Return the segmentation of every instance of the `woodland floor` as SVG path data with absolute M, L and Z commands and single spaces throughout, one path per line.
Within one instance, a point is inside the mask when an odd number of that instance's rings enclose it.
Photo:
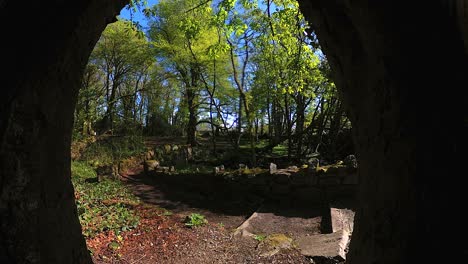
M 143 202 L 135 209 L 140 218 L 140 223 L 137 228 L 130 231 L 123 232 L 118 236 L 111 232 L 104 232 L 86 241 L 95 263 L 175 263 L 179 264 L 186 263 L 312 263 L 309 259 L 304 256 L 296 249 L 283 250 L 272 256 L 261 256 L 258 246 L 261 242 L 251 237 L 234 236 L 233 231 L 240 225 L 257 209 L 257 203 L 245 204 L 245 199 L 222 199 L 218 196 L 197 193 L 192 190 L 183 190 L 172 184 L 166 184 L 144 174 L 141 168 L 134 168 L 123 175 L 123 179 L 129 187 Z M 184 223 L 185 217 L 192 213 L 200 213 L 206 217 L 208 224 L 194 228 L 188 228 Z M 275 230 L 275 227 L 266 226 L 263 228 Z M 312 230 L 313 234 L 320 230 Z M 295 230 L 281 230 L 293 232 Z

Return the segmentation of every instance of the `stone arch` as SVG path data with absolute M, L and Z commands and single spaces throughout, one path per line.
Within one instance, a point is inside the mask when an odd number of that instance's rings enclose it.
M 325 54 L 329 60 L 338 89 L 342 94 L 351 120 L 360 163 L 360 207 L 356 216 L 356 224 L 347 259 L 349 263 L 407 263 L 440 261 L 445 262 L 451 257 L 443 253 L 447 247 L 459 248 L 450 243 L 453 238 L 451 231 L 439 230 L 445 226 L 457 222 L 455 215 L 447 214 L 449 205 L 460 206 L 462 192 L 454 182 L 461 181 L 455 175 L 452 183 L 441 175 L 451 175 L 453 169 L 436 165 L 452 162 L 464 156 L 460 150 L 467 146 L 463 134 L 467 132 L 467 110 L 463 106 L 468 99 L 463 90 L 468 82 L 468 61 L 466 45 L 467 14 L 466 1 L 427 1 L 422 4 L 402 1 L 309 1 L 299 1 L 302 12 L 314 27 Z M 449 89 L 454 96 L 448 101 L 441 99 L 441 90 Z M 466 257 L 467 251 L 459 251 Z M 463 235 L 467 233 L 462 231 L 458 235 Z
M 463 196 L 442 196 L 438 189 L 445 187 L 457 190 L 457 178 L 448 183 L 429 176 L 453 173 L 433 164 L 446 161 L 439 153 L 452 157 L 462 156 L 460 150 L 466 147 L 467 109 L 461 107 L 466 100 L 461 84 L 468 84 L 467 52 L 464 48 L 466 14 L 464 1 L 425 1 L 422 5 L 411 4 L 406 1 L 349 1 L 303 0 L 299 3 L 305 15 L 313 24 L 331 64 L 338 87 L 343 94 L 350 116 L 355 127 L 354 136 L 358 149 L 362 182 L 361 203 L 350 251 L 349 263 L 408 263 L 416 259 L 434 259 L 443 255 L 434 250 L 444 248 L 450 236 L 434 232 L 449 222 L 444 216 L 435 215 L 425 222 L 429 210 L 442 210 L 449 201 L 462 206 Z M 78 222 L 70 178 L 70 155 L 69 150 L 73 111 L 83 68 L 93 47 L 107 23 L 112 22 L 127 0 L 39 1 L 28 3 L 12 0 L 0 0 L 0 24 L 2 28 L 2 60 L 6 68 L 0 76 L 2 88 L 0 100 L 0 263 L 91 263 Z M 438 93 L 423 92 L 431 88 L 444 89 L 451 88 L 451 99 L 442 101 Z M 417 247 L 421 244 L 433 254 L 428 256 Z M 20 18 L 28 27 L 19 29 L 16 23 Z M 452 256 L 467 255 L 466 249 Z M 434 57 L 434 46 L 441 53 Z M 435 102 L 438 111 L 426 112 L 432 110 Z

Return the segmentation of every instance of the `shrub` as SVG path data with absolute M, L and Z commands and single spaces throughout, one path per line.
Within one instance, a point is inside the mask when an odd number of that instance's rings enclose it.
M 192 213 L 191 215 L 186 217 L 185 221 L 185 225 L 189 227 L 195 227 L 204 225 L 208 223 L 208 222 L 203 215 L 196 213 Z

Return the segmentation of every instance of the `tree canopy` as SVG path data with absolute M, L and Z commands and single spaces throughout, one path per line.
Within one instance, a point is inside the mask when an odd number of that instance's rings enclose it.
M 251 153 L 251 160 L 254 165 L 257 154 L 270 152 L 277 146 L 286 146 L 288 158 L 299 158 L 321 152 L 334 159 L 344 147 L 336 143 L 339 138 L 348 137 L 350 125 L 338 94 L 329 76 L 329 67 L 314 36 L 299 9 L 297 2 L 287 0 L 237 1 L 162 0 L 151 7 L 138 2 L 148 21 L 148 27 L 144 31 L 131 21 L 121 20 L 107 27 L 92 54 L 85 73 L 75 120 L 75 132 L 83 134 L 111 130 L 118 134 L 130 131 L 151 135 L 177 135 L 186 137 L 187 144 L 195 146 L 201 131 L 210 131 L 213 135 L 213 152 L 216 152 L 216 137 L 227 137 L 234 148 L 239 148 L 243 140 L 247 140 Z

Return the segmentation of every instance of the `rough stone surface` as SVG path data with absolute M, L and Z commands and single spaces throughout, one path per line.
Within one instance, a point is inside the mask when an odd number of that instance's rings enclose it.
M 353 155 L 349 155 L 344 159 L 344 163 L 346 167 L 351 168 L 357 168 L 358 166 L 357 160 L 355 156 Z
M 466 48 L 468 7 L 465 1 L 448 1 L 440 0 L 420 2 L 396 1 L 337 1 L 316 1 L 299 0 L 301 10 L 311 25 L 330 64 L 332 76 L 345 104 L 347 115 L 353 125 L 353 139 L 357 148 L 355 154 L 359 157 L 360 197 L 361 203 L 357 213 L 356 231 L 353 236 L 347 261 L 351 264 L 374 263 L 386 264 L 395 263 L 454 263 L 459 261 L 445 253 L 457 247 L 455 235 L 439 231 L 454 225 L 452 217 L 431 212 L 447 211 L 449 204 L 453 209 L 463 205 L 466 185 L 458 176 L 446 182 L 438 180 L 441 175 L 456 175 L 455 169 L 436 164 L 452 163 L 454 157 L 461 161 L 466 160 L 468 125 L 465 121 L 468 114 L 466 90 L 447 87 L 461 87 L 468 83 L 468 53 Z M 446 86 L 451 92 L 451 100 L 440 100 L 440 93 L 423 93 L 429 89 L 436 90 Z M 432 48 L 424 43 L 438 43 L 437 49 L 446 51 L 443 56 L 428 57 Z M 433 102 L 439 102 L 436 115 L 424 115 L 433 106 Z M 456 236 L 466 237 L 468 231 L 464 230 Z M 451 190 L 441 195 L 440 190 Z M 432 65 L 445 65 L 435 69 Z M 448 256 L 455 261 L 447 261 Z M 464 258 L 468 256 L 465 249 Z
M 260 252 L 260 256 L 265 257 L 269 257 L 274 255 L 280 252 L 280 250 L 287 249 L 289 249 L 293 247 L 293 239 L 283 234 L 272 234 L 267 236 L 264 240 L 260 242 L 257 248 Z
M 311 169 L 315 169 L 321 165 L 319 165 L 320 163 L 318 158 L 310 158 L 307 162 L 309 168 Z
M 345 230 L 341 230 L 330 234 L 321 234 L 309 236 L 302 236 L 298 238 L 296 242 L 298 247 L 303 255 L 311 257 L 318 257 L 336 260 L 337 261 L 342 261 L 346 259 L 346 248 L 349 242 L 349 235 Z
M 143 162 L 144 168 L 145 173 L 149 173 L 154 171 L 160 166 L 159 161 L 155 160 L 147 160 Z
M 355 185 L 359 184 L 359 176 L 357 172 L 354 172 L 342 178 L 342 184 L 351 185 Z
M 331 216 L 333 232 L 336 232 L 340 230 L 344 230 L 346 231 L 350 234 L 352 234 L 354 225 L 354 218 L 355 214 L 353 210 L 348 209 L 334 208 L 330 208 L 331 212 Z
M 73 113 L 85 66 L 93 48 L 107 24 L 114 20 L 127 1 L 95 0 L 68 2 L 61 1 L 31 2 L 26 5 L 17 1 L 9 0 L 1 0 L 0 5 L 0 21 L 2 32 L 10 41 L 2 41 L 2 49 L 6 51 L 2 56 L 2 62 L 7 66 L 0 77 L 2 85 L 0 103 L 0 239 L 0 263 L 91 263 L 91 259 L 85 245 L 77 215 L 73 187 L 70 180 L 70 150 Z M 21 10 L 22 24 L 33 26 L 33 30 L 26 35 L 15 27 L 5 26 L 18 15 L 17 10 Z M 27 44 L 34 38 L 34 45 Z
M 266 205 L 258 210 L 240 226 L 236 229 L 236 234 L 241 234 L 250 236 L 253 234 L 269 235 L 282 233 L 294 239 L 296 239 L 302 236 L 317 234 L 320 232 L 320 227 L 322 218 L 319 211 L 313 209 L 299 208 L 301 209 L 293 208 L 278 208 L 273 211 L 274 206 L 270 206 Z
M 273 174 L 277 172 L 277 165 L 273 163 L 270 163 L 269 168 L 270 174 Z

